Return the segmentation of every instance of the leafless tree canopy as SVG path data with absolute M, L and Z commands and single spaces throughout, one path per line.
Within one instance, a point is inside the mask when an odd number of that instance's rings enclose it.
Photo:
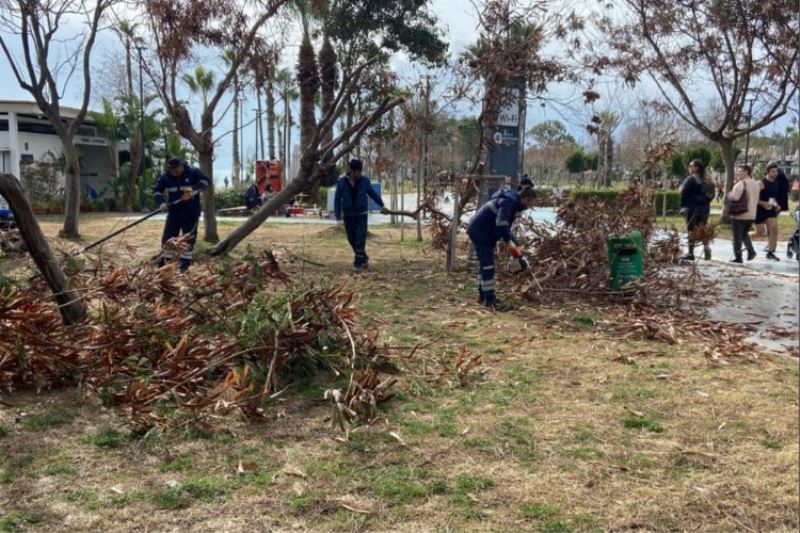
M 764 127 L 785 114 L 798 89 L 797 63 L 800 52 L 800 28 L 797 17 L 798 4 L 792 0 L 689 0 L 678 2 L 667 0 L 622 0 L 609 3 L 609 9 L 596 19 L 600 34 L 587 40 L 590 52 L 585 56 L 586 64 L 598 75 L 611 70 L 633 85 L 646 76 L 654 81 L 663 97 L 681 118 L 711 140 L 719 143 L 725 156 L 729 187 L 733 176 L 733 140 Z M 703 115 L 704 106 L 709 100 L 716 103 L 722 112 L 711 120 Z M 751 97 L 754 103 L 751 117 L 747 117 Z

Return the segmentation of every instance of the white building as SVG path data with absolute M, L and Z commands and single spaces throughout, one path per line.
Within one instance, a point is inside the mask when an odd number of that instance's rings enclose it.
M 21 179 L 26 164 L 45 163 L 55 164 L 63 154 L 63 146 L 58 136 L 35 102 L 7 100 L 0 100 L 0 173 L 10 173 Z M 88 113 L 83 124 L 79 129 L 75 141 L 81 160 L 81 190 L 86 191 L 90 189 L 101 195 L 110 177 L 111 163 L 107 140 L 98 134 L 96 125 Z M 66 118 L 77 117 L 78 109 L 61 107 L 61 115 Z M 118 165 L 120 148 L 127 150 L 127 145 L 121 146 L 119 142 L 116 151 Z

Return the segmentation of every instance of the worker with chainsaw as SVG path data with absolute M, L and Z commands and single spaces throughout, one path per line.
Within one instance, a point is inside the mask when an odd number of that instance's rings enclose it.
M 518 190 L 503 190 L 496 194 L 475 213 L 468 226 L 468 233 L 478 259 L 479 266 L 478 281 L 479 303 L 493 310 L 497 309 L 499 302 L 496 296 L 495 277 L 495 250 L 498 241 L 502 241 L 513 258 L 520 259 L 523 265 L 522 250 L 512 234 L 511 228 L 518 214 L 523 211 L 532 207 L 535 196 L 534 189 L 528 184 L 520 186 Z
M 337 179 L 334 201 L 334 213 L 338 224 L 344 223 L 348 241 L 354 252 L 354 260 L 353 267 L 356 272 L 366 270 L 369 266 L 369 258 L 366 252 L 366 243 L 368 231 L 368 222 L 369 202 L 370 198 L 380 206 L 382 214 L 388 212 L 381 197 L 373 188 L 368 176 L 363 175 L 363 162 L 358 159 L 352 159 L 349 164 L 349 171 Z
M 168 213 L 162 236 L 162 247 L 168 241 L 181 235 L 188 235 L 188 250 L 181 251 L 179 256 L 181 272 L 186 272 L 192 263 L 192 250 L 196 240 L 198 224 L 201 211 L 200 202 L 198 193 L 209 186 L 210 180 L 202 171 L 177 158 L 171 158 L 167 164 L 167 170 L 159 178 L 154 188 L 155 201 L 162 211 Z M 176 259 L 174 253 L 164 249 L 157 266 L 162 267 L 167 261 Z

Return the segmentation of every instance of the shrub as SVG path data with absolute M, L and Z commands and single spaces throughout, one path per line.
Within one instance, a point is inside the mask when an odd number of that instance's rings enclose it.
M 240 207 L 245 205 L 245 191 L 240 189 L 229 188 L 225 189 L 215 190 L 215 197 L 214 195 L 215 206 L 216 210 L 228 208 Z

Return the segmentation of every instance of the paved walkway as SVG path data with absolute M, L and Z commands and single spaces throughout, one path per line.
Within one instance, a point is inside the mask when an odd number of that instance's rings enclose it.
M 768 272 L 793 276 L 796 278 L 800 272 L 800 263 L 795 259 L 788 259 L 786 256 L 787 241 L 779 241 L 776 254 L 781 260 L 777 262 L 766 259 L 766 253 L 764 249 L 766 245 L 765 241 L 754 241 L 754 246 L 758 255 L 753 261 L 745 261 L 741 265 L 733 264 L 730 266 L 752 270 Z M 712 250 L 712 262 L 728 262 L 733 256 L 733 252 L 732 241 L 725 239 L 716 238 L 711 246 Z M 702 257 L 702 247 L 695 248 L 695 257 Z M 683 245 L 685 246 L 685 236 L 682 236 Z M 701 264 L 705 261 L 700 259 Z
M 788 349 L 797 349 L 800 338 L 800 288 L 797 277 L 770 273 L 758 272 L 753 268 L 743 268 L 711 261 L 702 270 L 708 280 L 710 287 L 718 291 L 714 304 L 708 308 L 708 315 L 710 319 L 740 324 L 748 324 L 756 326 L 756 330 L 749 340 L 772 352 L 783 352 Z

